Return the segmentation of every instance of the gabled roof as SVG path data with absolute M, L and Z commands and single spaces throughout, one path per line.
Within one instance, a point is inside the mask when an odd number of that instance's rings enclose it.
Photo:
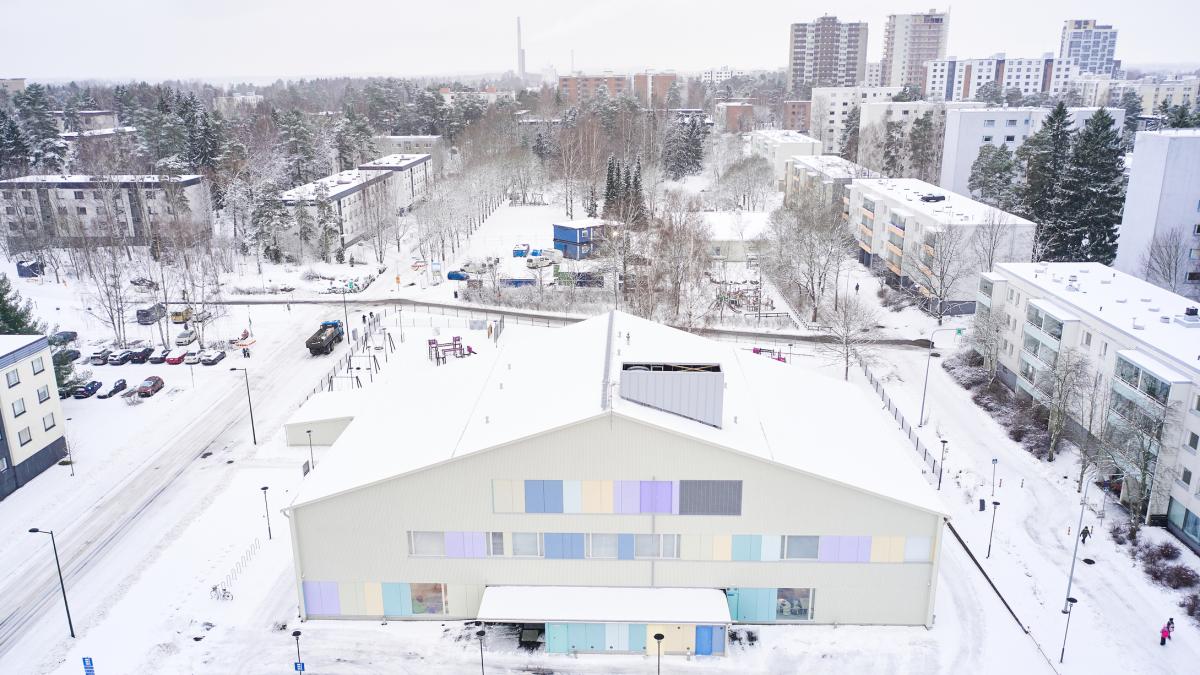
M 932 512 L 946 511 L 923 477 L 910 445 L 863 388 L 729 345 L 620 312 L 613 312 L 572 325 L 512 340 L 492 359 L 455 363 L 457 376 L 431 375 L 402 387 L 388 387 L 385 400 L 378 399 L 350 424 L 319 471 L 311 475 L 298 492 L 294 507 L 608 414 L 618 416 Z M 717 364 L 724 374 L 723 418 L 720 428 L 620 398 L 620 372 L 623 363 Z

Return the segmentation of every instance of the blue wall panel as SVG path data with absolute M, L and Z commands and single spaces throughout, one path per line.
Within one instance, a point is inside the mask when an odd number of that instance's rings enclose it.
M 525 513 L 545 513 L 542 481 L 538 480 L 524 480 L 525 494 Z
M 548 653 L 567 653 L 569 650 L 567 625 L 559 623 L 548 623 L 546 626 L 546 648 Z
M 618 559 L 623 560 L 633 560 L 635 548 L 634 543 L 634 534 L 620 534 L 618 537 Z
M 564 534 L 564 557 L 574 559 L 584 559 L 584 534 L 580 533 Z
M 384 609 L 384 614 L 388 616 L 411 616 L 412 612 L 411 591 L 408 583 L 382 583 L 382 593 Z
M 646 647 L 646 633 L 647 629 L 646 624 L 629 624 L 629 650 L 633 652 L 644 652 Z
M 560 559 L 564 558 L 564 550 L 563 539 L 565 535 L 558 533 L 544 533 L 545 558 L 550 559 Z
M 567 624 L 568 632 L 568 645 L 570 650 L 577 650 L 584 649 L 586 644 L 587 639 L 586 624 L 571 623 L 573 624 Z
M 603 651 L 605 648 L 605 643 L 606 631 L 605 624 L 598 623 L 585 624 L 586 628 L 586 649 L 593 651 Z
M 563 513 L 563 480 L 546 480 L 542 482 L 543 490 L 543 513 Z
M 695 654 L 700 655 L 711 655 L 712 651 L 712 626 L 707 626 L 699 625 L 695 627 L 696 634 L 695 637 Z

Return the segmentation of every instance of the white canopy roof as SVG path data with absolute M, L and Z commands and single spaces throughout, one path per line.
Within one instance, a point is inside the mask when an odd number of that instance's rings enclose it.
M 485 589 L 477 617 L 482 621 L 513 623 L 573 622 L 604 623 L 728 624 L 731 620 L 725 594 L 721 590 L 704 588 L 635 588 L 536 586 L 494 586 Z

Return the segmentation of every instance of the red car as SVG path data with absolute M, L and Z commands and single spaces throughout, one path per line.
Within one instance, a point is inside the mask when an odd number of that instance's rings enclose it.
M 187 349 L 177 349 L 172 351 L 171 351 L 165 361 L 166 364 L 174 365 L 178 365 L 183 363 L 187 353 Z
M 149 376 L 137 389 L 137 394 L 141 397 L 149 397 L 153 395 L 163 388 L 164 382 L 159 376 Z

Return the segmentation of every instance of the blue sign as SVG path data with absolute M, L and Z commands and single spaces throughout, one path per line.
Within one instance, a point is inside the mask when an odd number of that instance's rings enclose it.
M 305 664 L 302 662 L 294 662 L 294 671 L 301 672 L 305 671 Z
M 85 675 L 95 675 L 93 660 L 91 657 L 83 657 L 82 659 L 84 671 Z

